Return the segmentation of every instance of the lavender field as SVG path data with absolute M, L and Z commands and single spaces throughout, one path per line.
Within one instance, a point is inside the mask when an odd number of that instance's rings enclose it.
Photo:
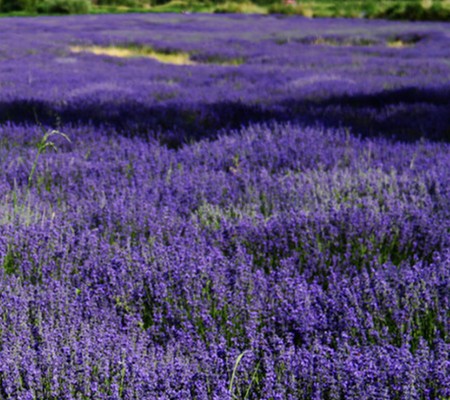
M 131 15 L 1 18 L 0 67 L 0 399 L 174 399 L 266 399 L 450 399 L 450 24 L 446 24 L 242 15 Z

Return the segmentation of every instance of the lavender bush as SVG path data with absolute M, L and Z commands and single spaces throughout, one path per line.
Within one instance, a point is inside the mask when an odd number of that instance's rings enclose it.
M 450 201 L 448 24 L 404 23 L 245 16 L 133 15 L 2 20 L 0 119 L 0 222 L 0 399 L 446 399 L 450 397 Z M 72 51 L 74 46 L 124 47 L 156 52 L 189 54 L 192 65 L 169 65 L 146 57 L 127 58 Z M 41 151 L 43 136 L 54 130 L 65 134 L 51 136 L 57 151 Z

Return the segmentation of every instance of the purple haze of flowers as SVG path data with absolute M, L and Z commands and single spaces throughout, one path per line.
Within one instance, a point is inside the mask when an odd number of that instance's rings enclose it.
M 161 15 L 135 15 L 85 16 L 2 19 L 0 112 L 2 121 L 28 122 L 54 125 L 59 123 L 107 125 L 124 132 L 136 131 L 157 133 L 170 130 L 174 133 L 163 140 L 176 148 L 188 138 L 215 137 L 221 128 L 238 128 L 242 125 L 270 119 L 310 124 L 318 119 L 329 127 L 349 126 L 359 135 L 389 135 L 405 140 L 423 138 L 443 139 L 449 136 L 450 79 L 448 23 L 407 23 L 361 20 L 311 20 L 304 18 L 278 18 L 273 16 Z M 185 51 L 197 65 L 169 65 L 144 57 L 122 58 L 71 51 L 74 46 L 116 46 L 134 49 L 152 49 L 167 53 Z M 226 61 L 240 65 L 220 65 Z

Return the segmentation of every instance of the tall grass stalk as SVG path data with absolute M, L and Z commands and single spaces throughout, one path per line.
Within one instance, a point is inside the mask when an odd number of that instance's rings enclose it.
M 23 197 L 19 196 L 19 192 L 16 181 L 14 179 L 14 187 L 12 195 L 13 207 L 13 212 L 15 216 L 20 215 L 26 215 L 30 216 L 31 212 L 31 207 L 29 203 L 29 198 L 34 178 L 41 154 L 43 154 L 46 150 L 50 148 L 57 151 L 57 145 L 50 139 L 53 137 L 58 136 L 62 137 L 70 143 L 72 142 L 69 137 L 64 133 L 57 130 L 45 131 L 37 146 L 37 151 L 29 175 L 28 175 L 26 191 Z
M 239 397 L 235 395 L 234 394 L 234 381 L 236 377 L 236 373 L 239 365 L 241 361 L 245 354 L 249 352 L 249 350 L 247 350 L 239 354 L 239 355 L 236 360 L 234 366 L 232 374 L 229 385 L 229 392 L 233 400 L 237 400 L 243 397 Z M 256 379 L 258 370 L 259 368 L 259 363 L 258 363 L 252 375 L 251 381 L 246 391 L 245 395 L 242 399 L 247 399 L 250 394 L 251 388 L 255 379 Z
M 32 180 L 41 154 L 45 152 L 47 148 L 51 148 L 57 151 L 57 147 L 56 147 L 55 143 L 49 140 L 53 136 L 60 136 L 67 140 L 70 144 L 70 138 L 65 134 L 57 130 L 53 130 L 45 132 L 43 136 L 37 145 L 38 150 L 36 154 L 35 159 L 28 177 L 27 196 L 28 196 L 30 190 L 32 185 Z
M 233 386 L 237 370 L 238 367 L 241 361 L 244 356 L 248 351 L 248 349 L 240 354 L 239 355 L 236 360 L 234 366 L 232 374 L 230 381 L 229 387 L 229 391 L 233 399 L 234 398 L 236 397 L 233 394 Z

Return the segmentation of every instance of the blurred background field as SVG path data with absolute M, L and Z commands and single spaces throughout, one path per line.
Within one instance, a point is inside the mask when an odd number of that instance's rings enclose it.
M 448 23 L 414 23 L 359 19 L 313 19 L 296 16 L 281 19 L 278 15 L 206 14 L 152 14 L 101 15 L 5 19 L 0 68 L 2 76 L 0 99 L 0 121 L 35 124 L 37 116 L 41 123 L 55 127 L 59 124 L 109 125 L 118 130 L 146 135 L 167 132 L 160 138 L 175 147 L 191 140 L 216 137 L 222 129 L 234 129 L 250 123 L 272 120 L 310 125 L 319 119 L 321 124 L 334 128 L 346 126 L 358 135 L 394 137 L 407 141 L 421 139 L 445 140 L 449 135 L 450 77 Z
M 68 14 L 150 12 L 162 12 L 189 13 L 193 12 L 212 13 L 237 13 L 299 15 L 309 17 L 379 18 L 411 20 L 437 20 L 446 21 L 450 20 L 450 0 L 354 0 L 264 0 L 132 0 L 0 0 L 0 12 L 4 15 Z

